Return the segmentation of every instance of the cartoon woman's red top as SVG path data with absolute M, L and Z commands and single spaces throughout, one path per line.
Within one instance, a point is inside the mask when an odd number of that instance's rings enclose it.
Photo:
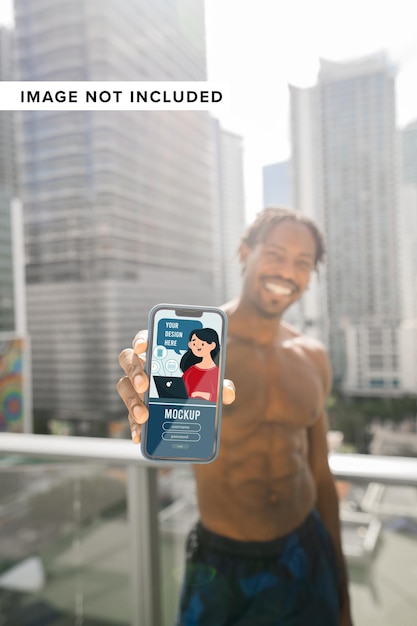
M 216 402 L 218 386 L 218 367 L 216 366 L 209 369 L 202 369 L 197 366 L 199 365 L 193 365 L 187 369 L 183 375 L 183 378 L 187 392 L 189 397 L 192 397 L 193 392 L 198 391 L 208 393 L 210 394 L 208 400 L 211 402 Z

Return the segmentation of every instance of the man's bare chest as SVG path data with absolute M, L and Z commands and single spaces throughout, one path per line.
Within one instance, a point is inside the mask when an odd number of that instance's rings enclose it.
M 277 347 L 263 348 L 233 342 L 227 352 L 226 376 L 234 381 L 236 389 L 236 401 L 229 407 L 225 407 L 225 417 L 229 424 L 239 425 L 240 430 L 269 423 L 291 428 L 304 428 L 312 425 L 321 414 L 325 398 L 323 383 L 318 369 L 313 360 L 303 348 L 295 343 Z

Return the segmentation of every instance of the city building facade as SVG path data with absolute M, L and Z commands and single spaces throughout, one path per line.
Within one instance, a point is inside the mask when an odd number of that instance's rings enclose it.
M 359 395 L 396 395 L 401 390 L 398 337 L 401 316 L 399 275 L 397 170 L 395 116 L 395 71 L 382 52 L 368 57 L 340 63 L 321 60 L 318 83 L 310 89 L 291 88 L 294 192 L 296 206 L 318 220 L 325 232 L 327 245 L 327 263 L 325 273 L 325 290 L 315 299 L 327 303 L 327 328 L 323 325 L 323 335 L 328 344 L 336 383 L 347 393 Z
M 30 368 L 30 346 L 27 334 L 26 317 L 22 213 L 20 202 L 17 197 L 18 185 L 16 158 L 15 112 L 11 111 L 0 111 L 0 431 L 28 432 L 32 430 Z M 14 76 L 14 31 L 5 27 L 0 27 L 0 81 L 11 81 Z
M 400 331 L 400 357 L 403 386 L 406 391 L 412 394 L 417 394 L 417 120 L 415 120 L 399 131 L 400 179 L 399 193 L 400 209 L 401 266 L 402 304 L 402 321 Z
M 12 234 L 12 225 L 11 202 L 17 191 L 17 185 L 14 124 L 13 111 L 0 111 L 0 332 L 15 331 L 15 315 L 13 265 Z M 0 26 L 0 81 L 13 80 L 13 30 Z
M 79 421 L 87 433 L 91 424 L 102 425 L 125 416 L 114 387 L 121 373 L 116 355 L 147 322 L 147 313 L 153 304 L 162 301 L 220 305 L 221 274 L 217 254 L 218 216 L 213 185 L 216 179 L 215 154 L 211 120 L 207 112 L 67 111 L 25 111 L 21 120 L 21 154 L 22 190 L 25 214 L 29 327 L 33 340 L 34 405 L 37 416 L 45 423 L 52 419 Z M 171 2 L 78 0 L 70 3 L 60 0 L 15 0 L 18 79 L 25 80 L 206 80 L 204 17 L 203 0 L 175 0 Z
M 263 207 L 278 206 L 293 208 L 291 170 L 291 161 L 285 161 L 273 163 L 263 166 L 262 170 L 263 192 Z
M 229 301 L 239 295 L 241 284 L 241 270 L 238 252 L 241 237 L 245 227 L 245 208 L 243 166 L 243 142 L 240 136 L 222 129 L 218 121 L 213 118 L 213 129 L 216 153 L 217 175 L 216 189 L 218 194 L 217 203 L 219 218 L 218 252 L 221 268 L 221 298 L 223 302 Z
M 0 111 L 0 189 L 5 193 L 12 197 L 17 195 L 18 180 L 17 179 L 16 156 L 15 125 L 15 112 L 11 111 Z M 15 73 L 14 58 L 14 31 L 10 28 L 0 26 L 0 81 L 12 81 Z
M 399 131 L 400 179 L 399 193 L 400 201 L 400 235 L 402 244 L 401 249 L 402 284 L 402 318 L 407 319 L 417 318 L 417 121 L 414 121 Z

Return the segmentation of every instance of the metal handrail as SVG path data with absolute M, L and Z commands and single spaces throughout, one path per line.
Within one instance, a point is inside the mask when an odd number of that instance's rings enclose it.
M 142 456 L 140 446 L 134 444 L 129 440 L 90 437 L 43 435 L 6 433 L 0 433 L 0 454 L 14 454 L 35 457 L 44 457 L 54 459 L 73 459 L 89 461 L 100 460 L 115 463 L 145 465 L 149 468 L 149 464 Z
M 331 453 L 329 456 L 329 462 L 330 468 L 335 478 L 349 481 L 380 482 L 386 484 L 413 486 L 417 486 L 417 458 L 382 456 L 359 454 L 343 454 Z
M 175 467 L 174 463 L 158 463 L 144 459 L 141 453 L 140 446 L 134 444 L 129 440 L 87 437 L 61 436 L 1 433 L 0 437 L 0 454 L 13 454 L 29 456 L 65 459 L 74 459 L 87 461 L 98 460 L 140 466 L 144 468 Z M 329 465 L 334 476 L 339 479 L 383 482 L 388 484 L 417 485 L 417 458 L 397 457 L 356 454 L 350 454 L 330 453 L 329 458 Z

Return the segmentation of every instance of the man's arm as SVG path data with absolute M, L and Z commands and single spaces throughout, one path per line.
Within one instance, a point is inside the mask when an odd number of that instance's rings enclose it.
M 324 411 L 319 420 L 309 431 L 309 461 L 317 489 L 317 510 L 333 541 L 337 556 L 341 583 L 340 591 L 341 601 L 341 625 L 346 626 L 351 625 L 350 610 L 350 603 L 348 589 L 348 582 L 345 561 L 342 550 L 338 500 L 334 479 L 330 471 L 327 458 L 328 451 L 327 444 L 327 418 Z
M 351 626 L 352 622 L 351 617 L 347 575 L 345 561 L 342 549 L 338 498 L 334 479 L 328 464 L 328 449 L 327 438 L 328 422 L 326 413 L 324 409 L 319 419 L 309 430 L 309 463 L 315 481 L 317 492 L 317 510 L 332 539 L 336 551 L 340 576 L 340 595 L 341 603 L 340 626 Z M 323 377 L 324 390 L 327 398 L 331 384 L 331 373 L 327 355 L 324 349 L 319 349 L 317 354 L 319 367 Z

